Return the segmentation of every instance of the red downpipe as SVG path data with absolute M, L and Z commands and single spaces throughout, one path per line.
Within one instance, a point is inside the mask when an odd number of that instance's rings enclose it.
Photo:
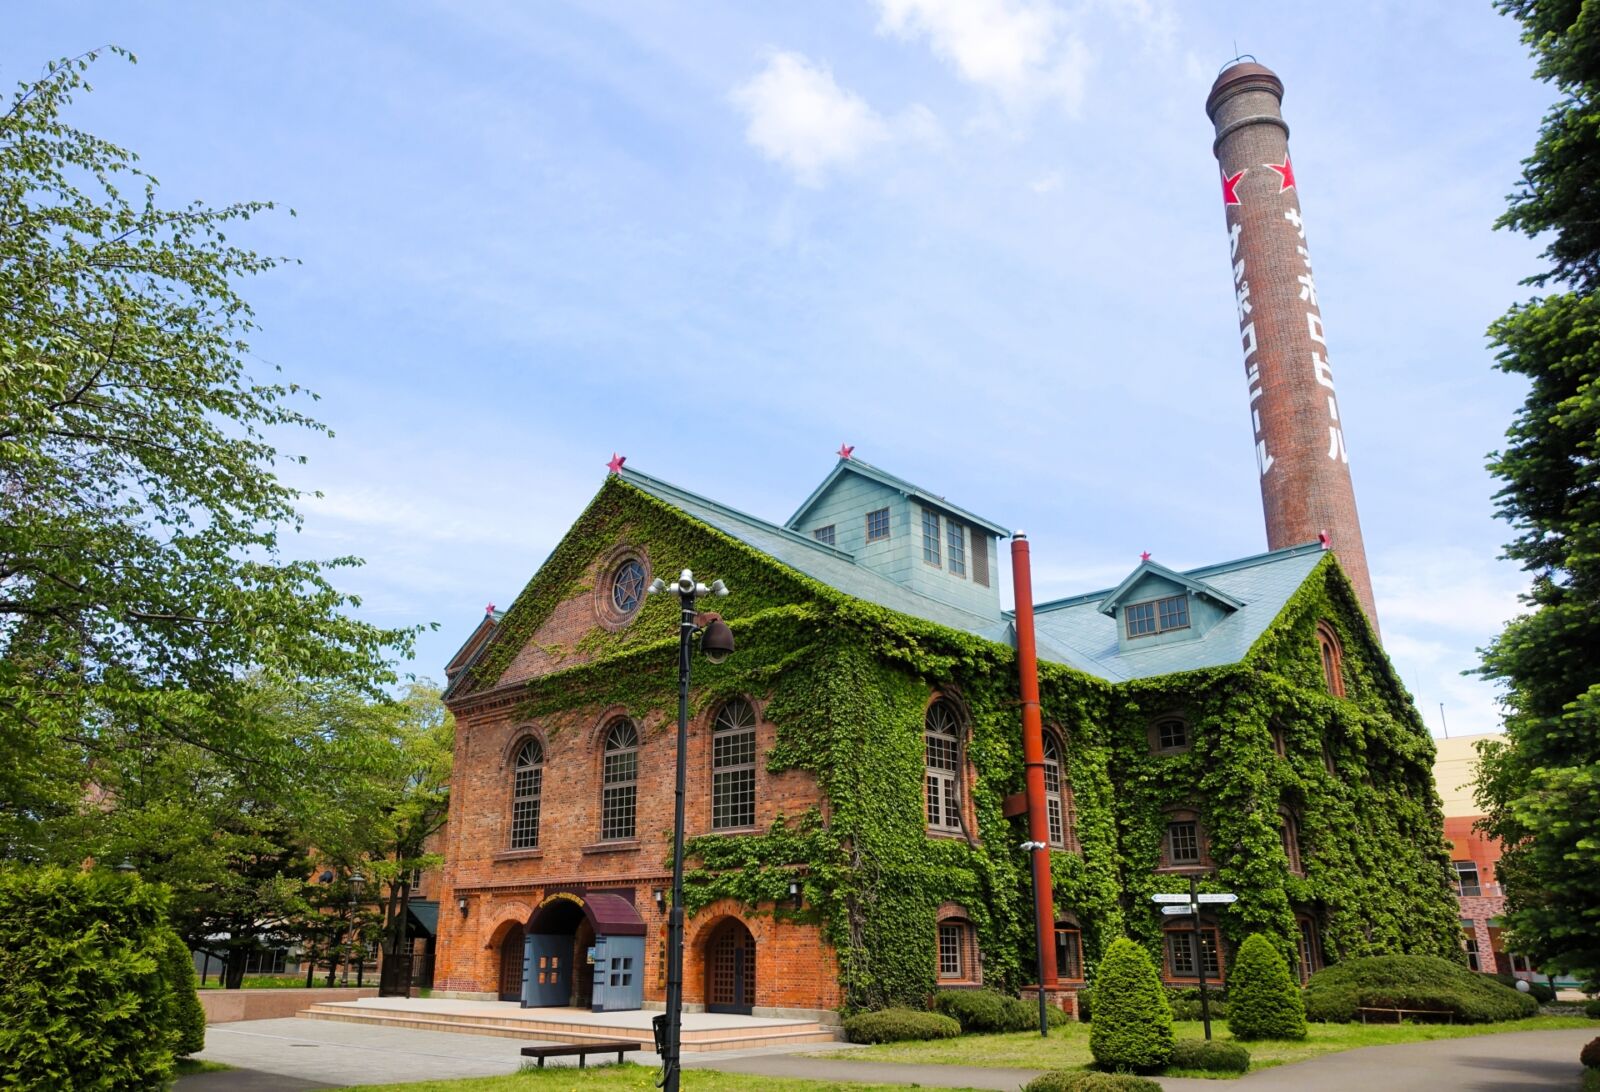
M 1025 532 L 1015 532 L 1010 546 L 1014 586 L 1017 663 L 1021 704 L 1029 840 L 1038 843 L 1049 843 L 1041 713 L 1040 709 L 1029 546 Z M 1053 896 L 1049 850 L 1036 850 L 1031 853 L 1034 884 L 1036 932 L 1043 981 L 1039 984 L 1046 990 L 1057 989 L 1059 982 L 1054 939 Z

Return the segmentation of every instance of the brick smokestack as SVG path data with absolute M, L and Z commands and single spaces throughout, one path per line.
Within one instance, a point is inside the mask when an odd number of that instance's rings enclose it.
M 1281 115 L 1282 83 L 1272 71 L 1250 60 L 1227 67 L 1217 78 L 1205 106 L 1215 128 L 1214 152 L 1219 162 L 1232 269 L 1269 549 L 1315 542 L 1324 531 L 1376 632 L 1377 618 L 1351 478 L 1346 447 L 1288 140 L 1289 130 Z

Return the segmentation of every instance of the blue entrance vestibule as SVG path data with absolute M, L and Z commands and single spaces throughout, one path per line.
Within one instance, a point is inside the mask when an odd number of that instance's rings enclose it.
M 522 1007 L 586 1007 L 596 1012 L 634 1010 L 642 1007 L 645 925 L 629 900 L 613 892 L 583 893 L 562 891 L 548 896 L 528 921 L 524 942 L 521 1000 Z

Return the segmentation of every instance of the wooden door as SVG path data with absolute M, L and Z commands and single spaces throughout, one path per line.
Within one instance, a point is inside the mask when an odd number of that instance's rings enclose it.
M 706 962 L 707 972 L 706 1011 L 749 1015 L 752 1011 L 755 995 L 755 945 L 752 935 L 742 923 L 730 919 L 717 927 L 708 942 Z
M 505 1001 L 521 1001 L 525 958 L 524 931 L 521 925 L 510 928 L 500 947 L 500 974 L 499 997 Z

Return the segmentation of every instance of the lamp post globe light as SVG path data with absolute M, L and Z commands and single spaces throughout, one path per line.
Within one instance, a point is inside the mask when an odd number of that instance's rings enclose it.
M 653 1019 L 657 1051 L 662 1061 L 661 1089 L 665 1092 L 679 1092 L 680 1077 L 684 928 L 683 896 L 687 723 L 693 637 L 700 632 L 701 652 L 710 663 L 723 663 L 734 650 L 733 634 L 717 613 L 697 613 L 696 602 L 704 596 L 725 597 L 730 591 L 720 579 L 708 586 L 698 582 L 687 567 L 673 583 L 657 577 L 646 591 L 650 595 L 676 593 L 680 603 L 679 694 L 675 773 L 675 797 L 672 880 L 667 955 L 666 1011 Z

